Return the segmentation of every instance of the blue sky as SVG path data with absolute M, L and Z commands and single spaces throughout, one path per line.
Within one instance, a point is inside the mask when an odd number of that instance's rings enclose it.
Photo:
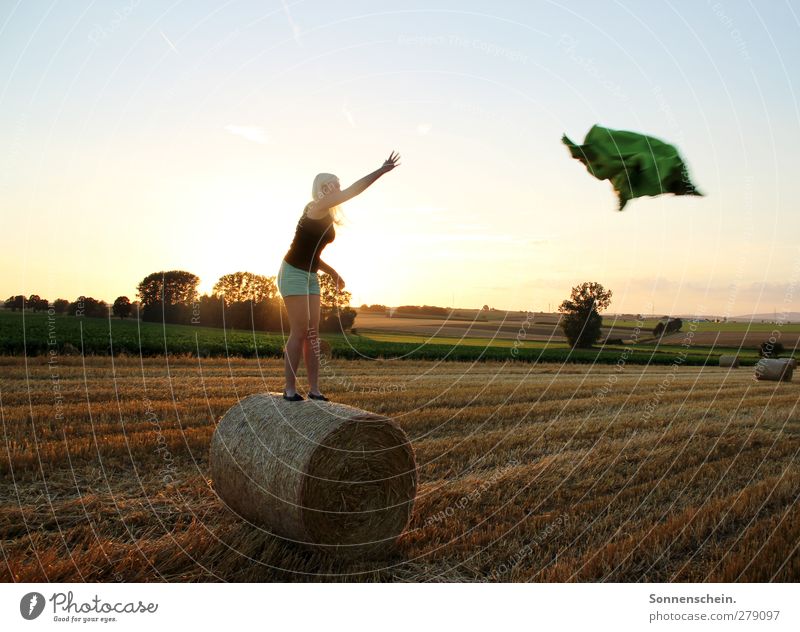
M 50 297 L 134 295 L 136 282 L 154 270 L 181 268 L 197 272 L 208 290 L 219 275 L 242 269 L 275 275 L 317 171 L 337 172 L 345 186 L 378 166 L 393 148 L 403 154 L 403 164 L 345 207 L 347 222 L 323 257 L 345 277 L 356 303 L 429 304 L 527 309 L 553 309 L 575 283 L 595 279 L 615 291 L 611 311 L 736 314 L 798 308 L 800 292 L 798 188 L 800 9 L 797 2 L 174 2 L 125 0 L 102 2 L 4 2 L 0 7 L 0 197 L 6 239 L 0 253 L 0 295 L 35 292 Z M 562 132 L 579 141 L 593 124 L 645 132 L 678 145 L 704 198 L 640 198 L 618 214 L 610 184 L 592 179 L 559 142 Z

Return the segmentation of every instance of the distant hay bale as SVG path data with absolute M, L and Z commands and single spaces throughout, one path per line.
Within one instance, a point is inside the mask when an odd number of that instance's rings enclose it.
M 719 359 L 719 366 L 725 368 L 738 368 L 740 364 L 739 357 L 738 355 L 721 355 Z
M 220 420 L 211 441 L 210 460 L 214 488 L 222 500 L 235 512 L 247 520 L 291 541 L 307 544 L 335 555 L 351 557 L 371 556 L 389 549 L 408 524 L 416 492 L 417 474 L 414 454 L 406 435 L 394 420 L 343 404 L 310 400 L 289 403 L 277 392 L 250 395 L 231 407 Z
M 755 369 L 755 376 L 757 380 L 782 381 L 791 381 L 794 367 L 792 363 L 789 359 L 765 359 L 758 360 Z

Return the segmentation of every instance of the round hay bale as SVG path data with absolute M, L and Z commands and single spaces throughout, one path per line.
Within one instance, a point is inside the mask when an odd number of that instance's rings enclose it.
M 738 368 L 740 363 L 738 355 L 721 355 L 719 359 L 719 366 L 725 368 Z
M 755 367 L 755 378 L 758 380 L 781 381 L 791 381 L 793 373 L 793 366 L 789 359 L 760 359 Z
M 416 493 L 417 474 L 414 454 L 406 435 L 394 420 L 343 404 L 310 400 L 289 402 L 276 392 L 250 395 L 230 408 L 220 420 L 212 437 L 210 455 L 213 486 L 219 496 L 235 513 L 270 532 L 292 541 L 309 545 L 336 555 L 350 557 L 373 556 L 390 548 L 408 525 Z
M 797 367 L 797 362 L 795 358 L 791 358 L 789 359 L 788 359 L 792 369 L 796 369 Z

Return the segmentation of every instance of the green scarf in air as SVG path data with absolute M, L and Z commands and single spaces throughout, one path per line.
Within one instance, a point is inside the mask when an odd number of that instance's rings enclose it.
M 629 200 L 641 196 L 654 196 L 666 193 L 678 195 L 702 195 L 690 181 L 687 169 L 675 147 L 655 138 L 634 132 L 614 130 L 594 125 L 587 134 L 583 145 L 577 145 L 564 135 L 561 140 L 568 148 L 572 156 L 584 163 L 591 174 L 601 180 L 609 179 L 619 198 L 619 211 L 623 210 Z

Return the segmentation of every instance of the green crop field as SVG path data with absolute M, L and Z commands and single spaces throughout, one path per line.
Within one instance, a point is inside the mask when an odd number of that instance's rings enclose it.
M 601 347 L 602 362 L 615 361 L 627 352 L 632 353 L 631 349 L 636 349 L 634 363 L 647 363 L 647 358 L 658 364 L 666 357 L 671 362 L 681 354 L 685 354 L 689 364 L 701 365 L 706 364 L 716 364 L 720 354 L 738 354 L 745 365 L 757 362 L 759 355 L 755 349 L 741 349 L 729 346 L 718 346 L 712 347 L 695 345 L 685 348 L 678 344 L 663 344 L 655 346 L 650 343 L 643 343 L 637 346 L 629 345 L 605 345 Z M 379 342 L 421 345 L 432 344 L 454 346 L 511 349 L 516 346 L 519 350 L 528 350 L 533 353 L 560 351 L 566 360 L 569 356 L 571 350 L 567 342 L 555 341 L 523 340 L 519 342 L 504 338 L 483 338 L 415 335 L 403 333 L 394 334 L 390 333 L 364 332 L 363 337 Z
M 79 318 L 67 316 L 50 316 L 46 313 L 25 313 L 0 310 L 0 354 L 33 356 L 46 354 L 52 350 L 62 354 L 109 355 L 140 355 L 149 357 L 167 354 L 206 357 L 281 357 L 285 334 L 154 323 L 115 319 Z M 733 345 L 681 347 L 680 339 L 673 336 L 667 344 L 656 347 L 651 344 L 605 346 L 586 350 L 572 350 L 565 343 L 507 339 L 439 337 L 382 331 L 360 335 L 322 334 L 331 346 L 331 357 L 344 359 L 381 358 L 476 361 L 481 360 L 516 360 L 532 362 L 548 362 L 670 364 L 677 360 L 686 365 L 716 365 L 720 354 L 738 352 Z M 757 361 L 757 351 L 750 349 L 739 352 L 744 365 Z
M 695 331 L 702 332 L 739 332 L 769 333 L 776 329 L 788 334 L 795 334 L 800 333 L 800 323 L 788 323 L 777 325 L 773 323 L 764 323 L 760 321 L 746 322 L 708 322 L 700 321 L 695 324 Z M 640 325 L 634 320 L 624 320 L 605 317 L 604 324 L 608 326 L 612 325 L 618 328 L 635 328 L 637 325 L 650 332 L 658 323 L 659 319 L 645 319 L 644 325 Z M 683 321 L 685 327 L 692 321 L 686 317 Z
M 431 336 L 402 333 L 393 333 L 373 332 L 369 331 L 361 334 L 365 338 L 380 342 L 423 344 L 428 343 L 443 344 L 451 346 L 466 346 L 512 348 L 516 345 L 520 348 L 537 349 L 569 349 L 569 345 L 565 342 L 557 341 L 550 342 L 531 340 L 524 340 L 516 341 L 508 338 L 436 336 Z

